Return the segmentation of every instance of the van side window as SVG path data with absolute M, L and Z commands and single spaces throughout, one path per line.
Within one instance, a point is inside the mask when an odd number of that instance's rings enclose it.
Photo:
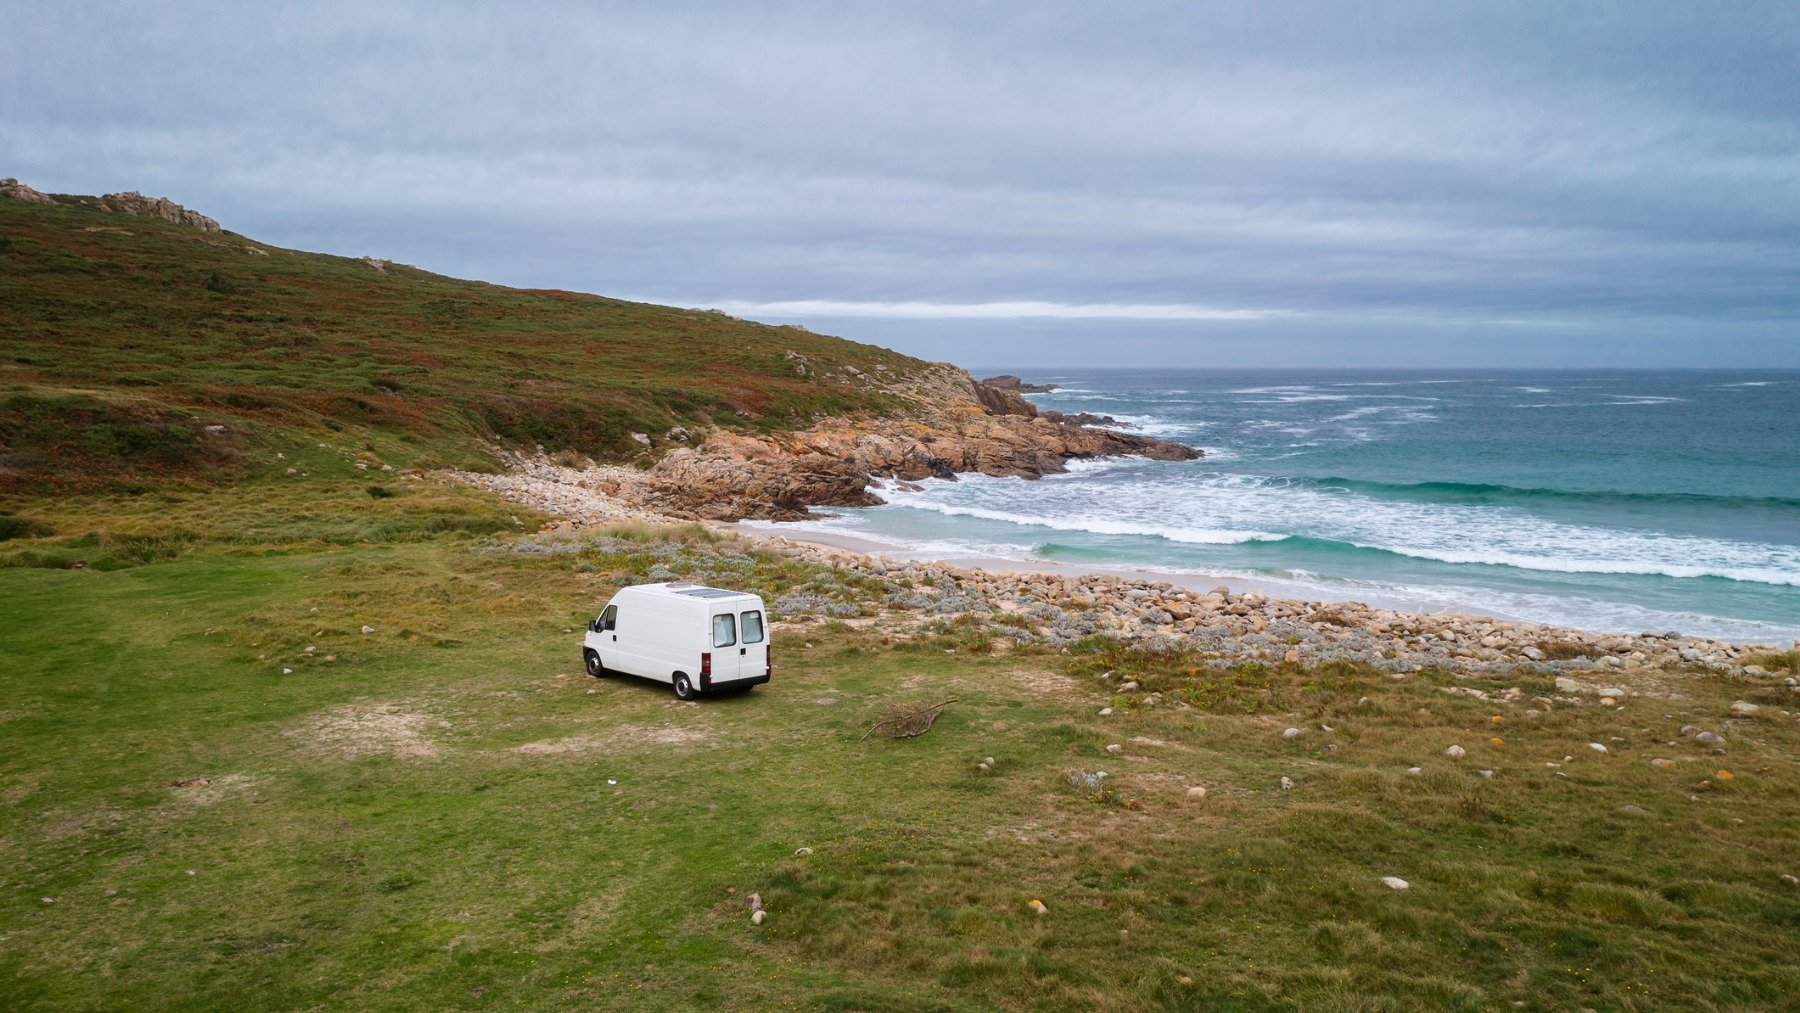
M 713 615 L 713 647 L 718 648 L 733 646 L 736 642 L 734 617 L 730 614 Z
M 600 623 L 601 631 L 607 631 L 616 630 L 617 605 L 609 605 L 602 614 Z
M 762 642 L 764 636 L 763 617 L 761 613 L 756 611 L 745 611 L 741 615 L 742 644 L 754 644 Z

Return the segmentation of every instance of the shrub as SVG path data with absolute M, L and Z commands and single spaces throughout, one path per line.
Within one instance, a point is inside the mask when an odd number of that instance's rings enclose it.
M 19 538 L 32 538 L 45 537 L 55 533 L 48 525 L 34 519 L 0 514 L 0 542 Z

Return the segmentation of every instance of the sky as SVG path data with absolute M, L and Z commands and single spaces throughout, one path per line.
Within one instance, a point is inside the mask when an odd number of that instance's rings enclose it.
M 399 261 L 454 276 L 699 307 L 807 327 L 975 367 L 1800 366 L 1800 4 L 1627 2 L 1089 3 L 374 4 L 0 2 L 0 173 L 52 192 L 144 191 L 199 209 L 239 233 L 282 246 Z

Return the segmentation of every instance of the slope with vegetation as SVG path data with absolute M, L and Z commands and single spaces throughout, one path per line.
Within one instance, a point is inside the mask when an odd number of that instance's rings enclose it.
M 822 416 L 892 412 L 904 403 L 893 389 L 929 365 L 875 346 L 725 316 L 566 292 L 522 290 L 452 279 L 398 264 L 280 249 L 233 234 L 109 210 L 92 198 L 59 197 L 46 201 L 0 200 L 0 489 L 50 481 L 81 488 L 170 476 L 237 476 L 254 470 L 249 449 L 285 449 L 331 431 L 425 466 L 489 462 L 486 446 L 496 441 L 606 458 L 641 452 L 638 432 L 661 444 L 696 426 L 756 431 L 802 428 Z

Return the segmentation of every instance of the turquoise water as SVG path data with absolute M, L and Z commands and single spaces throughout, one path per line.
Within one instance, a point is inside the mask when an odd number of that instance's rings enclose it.
M 1010 370 L 1063 388 L 1031 399 L 1042 408 L 1109 414 L 1146 432 L 1203 448 L 1207 457 L 1190 463 L 1117 460 L 1078 463 L 1071 473 L 1035 482 L 974 476 L 924 483 L 918 491 L 887 490 L 888 506 L 842 511 L 810 525 L 914 546 L 922 551 L 1097 565 L 1118 564 L 1250 580 L 1311 597 L 1362 598 L 1393 607 L 1470 610 L 1593 629 L 1659 629 L 1766 642 L 1800 637 L 1800 373 L 1699 371 L 1467 372 L 1034 371 Z

